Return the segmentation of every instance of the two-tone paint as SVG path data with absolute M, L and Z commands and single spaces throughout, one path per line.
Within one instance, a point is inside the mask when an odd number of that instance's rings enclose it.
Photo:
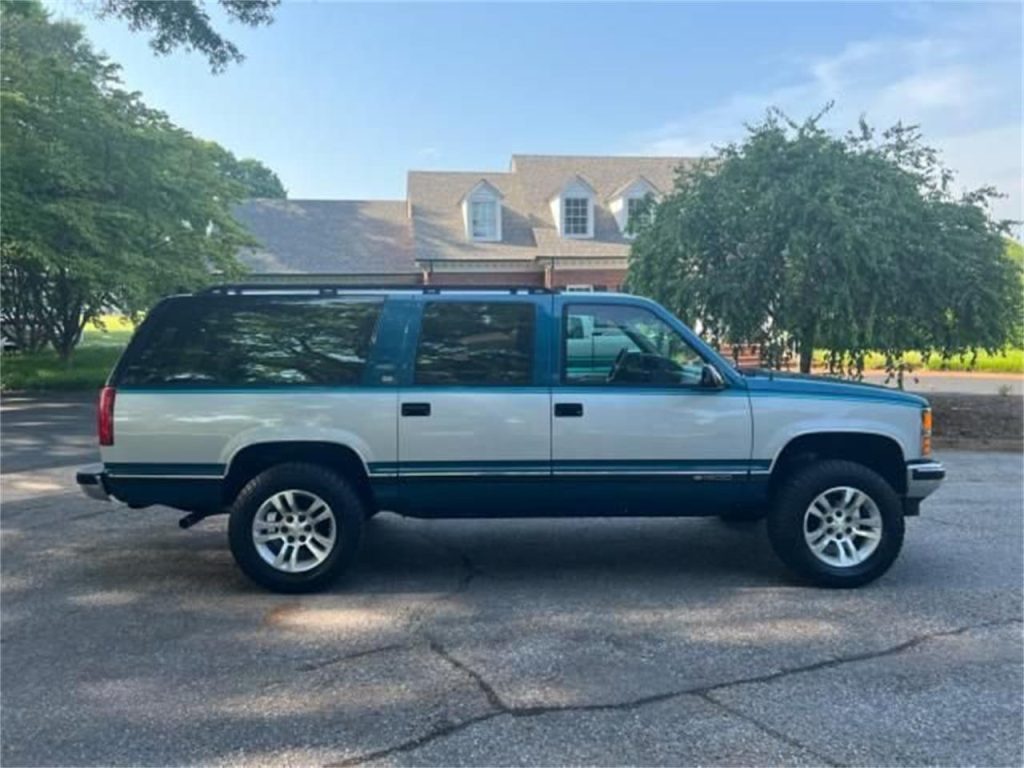
M 662 307 L 643 298 L 617 294 L 436 293 L 395 292 L 386 295 L 371 354 L 361 384 L 342 388 L 134 388 L 119 386 L 116 368 L 109 383 L 117 388 L 113 446 L 102 447 L 103 486 L 116 497 L 133 505 L 164 504 L 190 510 L 215 511 L 229 502 L 224 490 L 240 455 L 258 445 L 341 445 L 356 456 L 381 506 L 414 516 L 699 515 L 764 502 L 774 465 L 793 440 L 816 434 L 874 435 L 896 444 L 909 481 L 900 490 L 907 497 L 932 491 L 926 480 L 910 483 L 915 467 L 926 474 L 931 460 L 921 454 L 921 413 L 928 403 L 919 397 L 878 387 L 805 377 L 740 374 Z M 673 327 L 722 376 L 722 387 L 568 386 L 561 382 L 563 347 L 561 321 L 566 305 L 608 303 L 643 307 Z M 415 386 L 413 367 L 422 309 L 430 301 L 528 302 L 536 312 L 532 381 L 519 387 Z

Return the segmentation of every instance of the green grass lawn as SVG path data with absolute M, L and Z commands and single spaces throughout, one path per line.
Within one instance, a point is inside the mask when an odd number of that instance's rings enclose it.
M 913 371 L 992 373 L 1001 373 L 1024 374 L 1024 348 L 1011 348 L 996 354 L 990 354 L 983 351 L 979 352 L 977 359 L 972 367 L 970 355 L 963 358 L 955 357 L 944 362 L 938 354 L 932 353 L 927 361 L 923 361 L 922 355 L 917 352 L 908 352 L 905 357 L 905 362 L 909 364 Z M 865 355 L 865 371 L 883 371 L 885 364 L 885 357 L 880 353 L 872 352 Z M 820 373 L 826 368 L 827 350 L 815 350 L 813 358 L 813 373 Z
M 932 354 L 927 361 L 923 361 L 921 353 L 907 353 L 905 360 L 916 370 L 941 371 L 969 371 L 981 373 L 1024 373 L 1024 349 L 1008 349 L 1003 352 L 994 355 L 981 351 L 972 368 L 970 355 L 962 359 L 955 357 L 944 362 L 938 354 Z M 876 370 L 884 368 L 884 356 L 878 353 L 869 353 L 865 360 L 865 370 Z M 823 362 L 825 355 L 823 351 L 819 356 Z
M 111 327 L 105 331 L 92 327 L 86 329 L 81 343 L 73 353 L 68 364 L 62 363 L 51 349 L 29 354 L 15 353 L 4 353 L 0 359 L 0 388 L 4 391 L 35 390 L 82 390 L 95 389 L 102 386 L 132 334 L 131 327 L 115 327 Z

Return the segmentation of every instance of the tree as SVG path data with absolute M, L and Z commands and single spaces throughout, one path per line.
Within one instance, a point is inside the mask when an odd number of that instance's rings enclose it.
M 233 43 L 221 36 L 213 27 L 202 0 L 100 0 L 98 11 L 101 17 L 116 17 L 126 20 L 133 31 L 147 30 L 153 33 L 149 44 L 157 54 L 165 55 L 179 48 L 198 51 L 206 56 L 212 71 L 221 73 L 230 63 L 244 61 L 244 56 Z M 229 19 L 251 26 L 269 25 L 273 20 L 273 11 L 281 0 L 219 0 L 219 5 Z
M 276 174 L 257 160 L 249 158 L 237 159 L 229 152 L 213 144 L 219 150 L 223 153 L 218 162 L 222 173 L 228 178 L 238 183 L 244 188 L 246 197 L 259 198 L 277 198 L 282 199 L 286 197 L 286 192 L 280 180 Z
M 80 339 L 84 325 L 114 307 L 130 313 L 143 310 L 162 294 L 195 288 L 211 280 L 214 272 L 236 274 L 240 269 L 234 255 L 252 240 L 231 215 L 230 206 L 247 195 L 247 188 L 223 168 L 238 163 L 224 148 L 195 138 L 121 88 L 116 65 L 93 52 L 78 26 L 64 22 L 54 23 L 38 3 L 0 4 L 0 66 L 5 74 L 0 89 L 0 177 L 3 307 L 4 326 L 31 348 L 38 345 L 39 333 L 65 360 Z
M 992 221 L 986 205 L 995 190 L 982 189 L 954 198 L 949 191 L 953 175 L 940 165 L 936 152 L 924 145 L 916 127 L 897 125 L 878 135 L 864 123 L 845 137 L 834 136 L 820 126 L 824 112 L 798 124 L 773 109 L 760 124 L 749 126 L 746 140 L 720 148 L 714 156 L 678 173 L 675 189 L 657 207 L 652 221 L 641 229 L 632 249 L 628 286 L 659 299 L 700 328 L 713 342 L 756 343 L 766 364 L 775 368 L 797 354 L 801 371 L 809 372 L 815 348 L 828 350 L 831 370 L 859 375 L 867 350 L 882 350 L 894 372 L 908 350 L 939 351 L 945 358 L 1003 346 L 1020 325 L 1020 269 L 1003 255 L 1003 237 L 1011 223 Z

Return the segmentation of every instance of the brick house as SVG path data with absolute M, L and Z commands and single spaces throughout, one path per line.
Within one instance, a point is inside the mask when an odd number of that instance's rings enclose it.
M 513 155 L 507 172 L 408 172 L 406 201 L 250 200 L 237 207 L 236 216 L 262 244 L 239 255 L 250 271 L 249 279 L 453 285 L 490 285 L 513 284 L 617 290 L 625 279 L 631 240 L 630 219 L 638 214 L 638 202 L 650 196 L 657 198 L 672 190 L 676 169 L 692 161 L 678 157 L 597 157 Z

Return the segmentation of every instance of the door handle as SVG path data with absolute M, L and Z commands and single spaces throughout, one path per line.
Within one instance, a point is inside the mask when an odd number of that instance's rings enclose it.
M 406 402 L 401 404 L 401 416 L 422 417 L 430 416 L 431 412 L 431 407 L 430 403 L 411 402 Z
M 554 413 L 555 417 L 583 417 L 583 403 L 556 403 L 554 407 Z

